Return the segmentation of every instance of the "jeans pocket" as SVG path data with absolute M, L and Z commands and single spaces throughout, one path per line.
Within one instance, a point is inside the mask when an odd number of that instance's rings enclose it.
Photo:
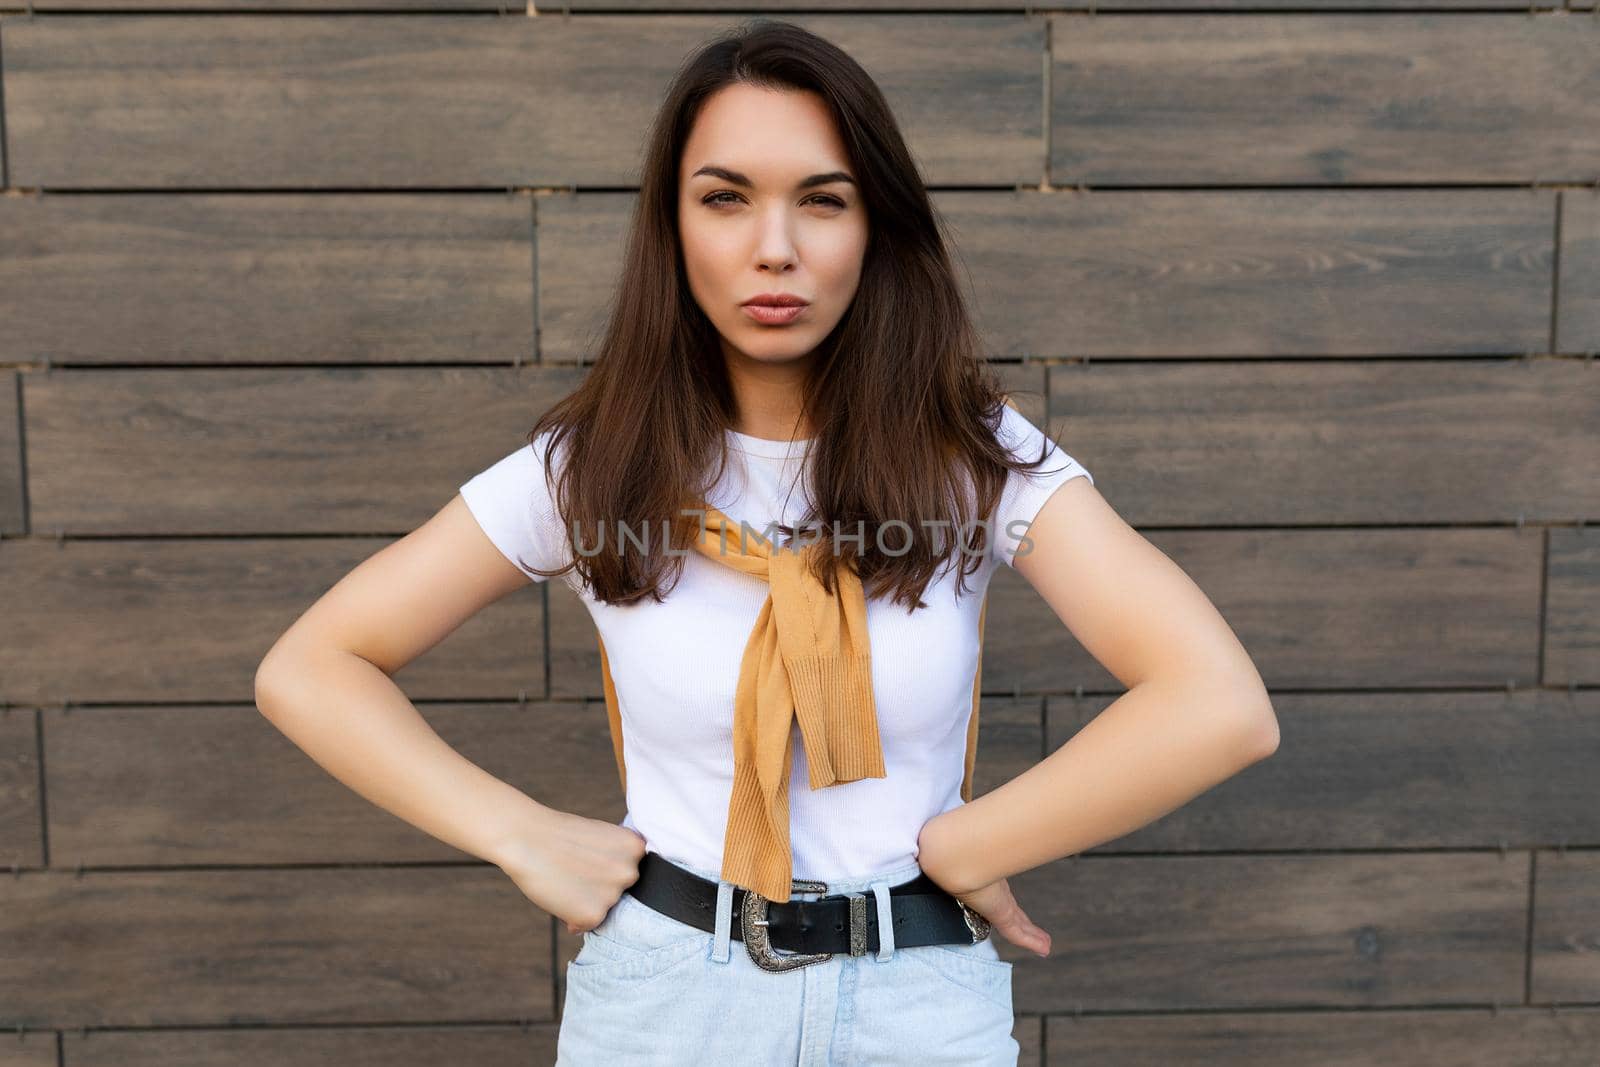
M 657 912 L 625 892 L 599 926 L 583 934 L 583 946 L 567 967 L 568 979 L 625 979 L 635 982 L 651 980 L 708 948 L 713 938 L 712 934 Z
M 933 971 L 942 978 L 968 992 L 975 993 L 1011 1011 L 1013 1000 L 1013 963 L 1000 959 L 990 937 L 977 942 L 969 944 L 953 943 L 897 948 L 896 953 L 903 953 L 923 967 Z

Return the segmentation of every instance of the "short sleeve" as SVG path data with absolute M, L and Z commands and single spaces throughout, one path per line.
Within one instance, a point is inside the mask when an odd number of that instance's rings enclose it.
M 1029 473 L 1009 472 L 996 509 L 992 530 L 995 556 L 1007 566 L 1014 566 L 1014 557 L 1032 521 L 1055 490 L 1072 479 L 1081 476 L 1095 483 L 1089 471 L 1052 441 L 1043 431 L 1019 411 L 1006 405 L 996 437 L 1015 457 L 1030 461 L 1039 456 L 1043 447 L 1049 449 L 1045 461 Z
M 566 565 L 573 557 L 544 473 L 548 432 L 531 444 L 525 443 L 460 485 L 459 491 L 473 517 L 499 551 L 536 583 L 549 577 L 529 572 L 529 565 L 549 571 Z

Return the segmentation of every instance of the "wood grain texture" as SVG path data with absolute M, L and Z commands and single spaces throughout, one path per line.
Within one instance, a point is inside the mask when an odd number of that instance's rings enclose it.
M 0 542 L 0 585 L 29 610 L 0 612 L 0 701 L 33 703 L 253 701 L 254 671 L 279 635 L 335 582 L 390 541 L 363 537 L 241 540 L 224 538 L 27 541 Z M 543 616 L 536 590 L 530 586 L 495 602 L 395 676 L 395 681 L 414 699 L 501 698 L 543 693 Z
M 1243 527 L 1296 525 L 1564 523 L 1600 512 L 1600 374 L 1595 366 L 1573 359 L 1337 360 L 1060 364 L 1049 371 L 1050 432 L 1104 484 L 1121 515 L 1137 526 Z
M 1600 693 L 1529 689 L 1517 692 L 1398 692 L 1278 693 L 1272 698 L 1282 738 L 1278 752 L 1146 827 L 1089 850 L 1093 853 L 1155 852 L 1481 849 L 1538 845 L 1583 847 L 1600 846 Z M 1113 702 L 1106 697 L 1048 697 L 1046 752 L 1057 751 Z
M 1592 526 L 1555 528 L 1548 531 L 1549 557 L 1544 627 L 1545 631 L 1543 681 L 1548 685 L 1571 686 L 1600 684 L 1600 532 Z
M 47 1031 L 23 1031 L 8 1035 L 5 1041 L 0 1044 L 0 1067 L 58 1067 L 57 1034 Z
M 1048 959 L 999 941 L 1000 956 L 1012 962 L 1017 1011 L 1213 1011 L 1246 1008 L 1356 1008 L 1489 1005 L 1523 1000 L 1531 863 L 1525 851 L 1478 853 L 1144 856 L 1085 858 L 1036 868 L 1010 880 L 1033 921 L 1051 932 L 1054 947 Z
M 1561 233 L 1558 313 L 1556 351 L 1584 353 L 1591 357 L 1600 352 L 1600 177 L 1595 188 L 1563 190 L 1561 194 Z
M 72 1067 L 211 1067 L 220 1063 L 239 1067 L 436 1067 L 440 1064 L 471 1064 L 475 1067 L 524 1067 L 555 1062 L 556 1023 L 542 1022 L 525 1026 L 502 1025 L 304 1028 L 115 1031 L 68 1032 L 63 1036 L 64 1063 Z
M 1576 1002 L 1592 1004 L 1600 998 L 1600 904 L 1594 889 L 1600 876 L 1600 851 L 1547 851 L 1537 853 L 1536 894 L 1531 937 L 1530 996 L 1535 1003 Z
M 7 21 L 5 28 L 5 98 L 11 184 L 52 188 L 497 188 L 533 185 L 637 185 L 639 152 L 649 121 L 679 64 L 691 51 L 737 20 L 710 16 L 523 18 L 404 14 L 316 18 L 92 15 Z M 816 16 L 793 16 L 847 49 L 880 83 L 929 181 L 970 184 L 1038 181 L 1043 172 L 1043 19 L 1014 16 Z
M 43 864 L 42 812 L 41 803 L 36 711 L 25 707 L 0 707 L 0 867 L 34 867 Z
M 1268 1013 L 1224 1012 L 1191 1014 L 1107 1016 L 1052 1015 L 1047 1022 L 1049 1063 L 1081 1061 L 1103 1067 L 1159 1067 L 1176 1062 L 1225 1063 L 1233 1067 L 1277 1067 L 1289 1063 L 1349 1067 L 1388 1062 L 1414 1067 L 1497 1067 L 1512 1063 L 1557 1067 L 1591 1067 L 1600 1038 L 1600 1008 L 1564 1007 L 1557 1011 L 1501 1005 L 1495 1008 L 1447 1006 L 1434 1010 L 1394 1009 L 1362 1013 L 1356 1021 L 1344 1012 Z
M 1368 14 L 1051 16 L 1051 181 L 1060 185 L 1323 184 L 1588 182 L 1600 174 L 1600 23 L 1583 18 L 1451 13 L 1373 17 Z M 1488 70 L 1516 75 L 1484 79 Z
M 358 1025 L 419 1020 L 472 1023 L 550 1019 L 551 958 L 548 921 L 497 867 L 436 867 L 36 872 L 0 879 L 0 943 L 28 966 L 0 968 L 0 1002 L 6 1005 L 8 1023 L 37 1027 L 204 1027 L 337 1022 Z
M 90 370 L 30 375 L 26 383 L 29 418 L 28 476 L 34 524 L 42 530 L 79 534 L 342 534 L 413 530 L 448 503 L 461 484 L 518 447 L 538 416 L 578 385 L 582 373 L 562 368 L 429 368 L 382 369 L 192 369 Z
M 0 197 L 0 321 L 0 360 L 152 364 L 511 362 L 533 357 L 531 198 L 499 194 L 373 196 L 336 194 L 112 195 Z M 5 59 L 9 68 L 14 30 L 7 28 Z M 6 95 L 9 108 L 14 94 L 8 69 Z M 92 297 L 94 314 L 84 314 L 85 297 Z
M 25 533 L 25 508 L 21 432 L 20 403 L 21 375 L 11 371 L 0 371 L 0 535 L 17 535 Z M 0 281 L 0 301 L 4 300 L 5 285 Z M 0 312 L 0 321 L 10 321 Z
M 419 831 L 356 794 L 320 768 L 251 707 L 197 706 L 42 709 L 48 768 L 51 863 L 58 867 L 245 865 L 474 863 L 476 858 Z M 495 776 L 548 805 L 591 818 L 620 822 L 625 812 L 601 706 L 579 702 L 530 701 L 525 704 L 419 704 L 419 710 L 447 744 Z
M 940 193 L 936 200 L 950 220 L 972 280 L 967 294 L 977 310 L 988 352 L 997 357 L 1094 358 L 1397 356 L 1543 353 L 1549 346 L 1555 200 L 1550 190 L 1390 190 L 1167 192 Z

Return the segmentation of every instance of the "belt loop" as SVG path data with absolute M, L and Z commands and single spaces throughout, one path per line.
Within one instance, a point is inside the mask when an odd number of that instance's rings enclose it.
M 886 961 L 892 958 L 895 946 L 889 887 L 887 881 L 877 881 L 870 884 L 876 899 L 880 947 L 877 957 L 878 961 Z
M 718 885 L 713 947 L 710 959 L 715 962 L 727 964 L 730 959 L 731 927 L 732 917 L 733 883 L 719 879 Z

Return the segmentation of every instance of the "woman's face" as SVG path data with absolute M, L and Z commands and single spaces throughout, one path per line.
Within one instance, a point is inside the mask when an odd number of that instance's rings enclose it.
M 770 364 L 806 360 L 840 320 L 857 290 L 868 234 L 866 212 L 830 112 L 817 94 L 733 84 L 707 99 L 695 122 L 680 161 L 678 222 L 688 281 L 692 294 L 721 336 L 725 358 Z M 745 303 L 764 294 L 793 295 L 807 302 L 797 313 L 763 314 L 749 310 Z

